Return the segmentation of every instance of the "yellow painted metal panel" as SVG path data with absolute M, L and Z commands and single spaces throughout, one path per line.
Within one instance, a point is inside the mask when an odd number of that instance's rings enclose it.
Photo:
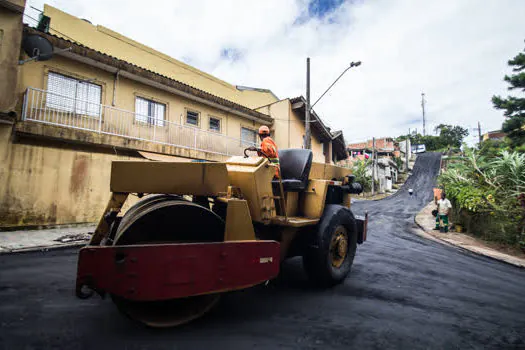
M 299 193 L 297 192 L 287 192 L 286 194 L 285 192 L 286 198 L 286 212 L 287 216 L 293 217 L 299 215 Z
M 255 240 L 255 235 L 248 205 L 246 200 L 230 199 L 228 201 L 225 234 L 225 241 L 238 241 Z
M 314 219 L 321 217 L 324 209 L 326 195 L 329 181 L 325 180 L 310 180 L 306 191 L 302 193 L 301 207 L 305 217 Z
M 216 196 L 221 192 L 225 193 L 228 185 L 228 177 L 226 166 L 220 163 L 189 163 L 167 162 L 116 161 L 112 163 L 111 182 L 110 186 L 112 192 L 155 193 L 188 194 L 204 196 Z
M 312 165 L 309 178 L 312 179 L 319 179 L 330 180 L 335 177 L 338 181 L 342 181 L 345 175 L 352 175 L 352 169 L 325 163 L 313 162 Z
M 275 206 L 272 198 L 273 194 L 271 183 L 274 173 L 274 169 L 270 166 L 267 159 L 260 157 L 259 158 L 264 160 L 257 165 L 257 163 L 243 165 L 227 164 L 229 180 L 230 184 L 240 188 L 244 199 L 248 200 L 248 204 L 253 221 L 260 222 L 267 222 L 272 215 L 275 215 Z

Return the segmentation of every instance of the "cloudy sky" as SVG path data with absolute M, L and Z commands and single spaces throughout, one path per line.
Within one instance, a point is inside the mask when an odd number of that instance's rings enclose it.
M 147 2 L 136 0 L 28 0 L 27 14 L 34 17 L 39 14 L 29 6 L 42 9 L 45 2 L 66 12 L 105 26 L 236 85 L 270 88 L 279 98 L 305 95 L 306 56 L 311 58 L 312 103 L 352 61 L 362 61 L 362 65 L 348 71 L 314 109 L 333 130 L 343 129 L 346 141 L 358 141 L 374 136 L 397 136 L 414 129 L 422 131 L 421 92 L 426 94 L 427 134 L 433 134 L 433 127 L 440 123 L 456 124 L 469 128 L 471 134 L 477 134 L 477 122 L 481 121 L 482 131 L 498 129 L 503 119 L 501 112 L 492 108 L 490 100 L 493 94 L 507 94 L 507 86 L 501 78 L 511 71 L 505 63 L 525 47 L 525 0 L 519 0 L 368 0 L 220 0 L 151 0 Z

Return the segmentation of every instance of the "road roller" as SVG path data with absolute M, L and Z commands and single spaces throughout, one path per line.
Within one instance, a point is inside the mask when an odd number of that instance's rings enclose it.
M 362 185 L 356 182 L 349 169 L 329 164 L 313 162 L 311 149 L 284 149 L 279 152 L 281 178 L 275 179 L 275 165 L 267 157 L 247 154 L 251 149 L 246 149 L 243 156 L 233 156 L 223 162 L 112 161 L 111 168 L 109 201 L 88 244 L 79 250 L 76 281 L 76 297 L 84 299 L 96 294 L 110 298 L 118 310 L 128 317 L 150 327 L 173 327 L 193 321 L 213 308 L 222 294 L 266 283 L 278 276 L 281 262 L 292 257 L 301 257 L 306 274 L 311 282 L 325 288 L 339 284 L 349 275 L 358 246 L 366 241 L 368 214 L 354 215 L 351 210 L 351 193 L 362 193 Z

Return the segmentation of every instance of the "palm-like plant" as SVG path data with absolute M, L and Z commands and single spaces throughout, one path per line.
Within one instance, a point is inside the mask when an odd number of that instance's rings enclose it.
M 490 175 L 497 187 L 506 194 L 515 197 L 522 193 L 525 193 L 525 153 L 502 151 L 501 156 L 494 159 L 490 164 Z
M 501 151 L 497 157 L 487 158 L 481 156 L 475 152 L 469 151 L 463 161 L 452 164 L 439 176 L 438 183 L 444 187 L 449 198 L 456 202 L 457 206 L 461 209 L 465 209 L 473 215 L 491 215 L 492 220 L 501 221 L 499 227 L 515 227 L 514 232 L 504 233 L 508 242 L 525 241 L 523 222 L 525 218 L 525 211 L 519 206 L 518 196 L 525 193 L 525 154 L 516 152 Z

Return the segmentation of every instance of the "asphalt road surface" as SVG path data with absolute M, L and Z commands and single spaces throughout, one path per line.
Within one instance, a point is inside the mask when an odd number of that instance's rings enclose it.
M 367 209 L 370 214 L 369 238 L 365 245 L 359 246 L 351 276 L 341 285 L 329 290 L 316 290 L 308 286 L 298 258 L 285 262 L 281 277 L 268 285 L 230 294 L 207 316 L 182 328 L 157 330 L 145 328 L 120 315 L 109 299 L 103 300 L 97 297 L 87 300 L 78 300 L 73 294 L 76 264 L 76 251 L 72 250 L 0 256 L 0 349 L 245 349 L 249 348 L 268 349 L 286 348 L 293 349 L 423 349 L 525 348 L 525 271 L 491 260 L 428 241 L 414 234 L 414 216 L 432 197 L 432 188 L 440 157 L 429 153 L 419 157 L 405 188 L 392 197 L 380 201 L 355 203 L 355 211 L 360 212 Z M 407 187 L 414 188 L 414 196 L 408 196 Z

